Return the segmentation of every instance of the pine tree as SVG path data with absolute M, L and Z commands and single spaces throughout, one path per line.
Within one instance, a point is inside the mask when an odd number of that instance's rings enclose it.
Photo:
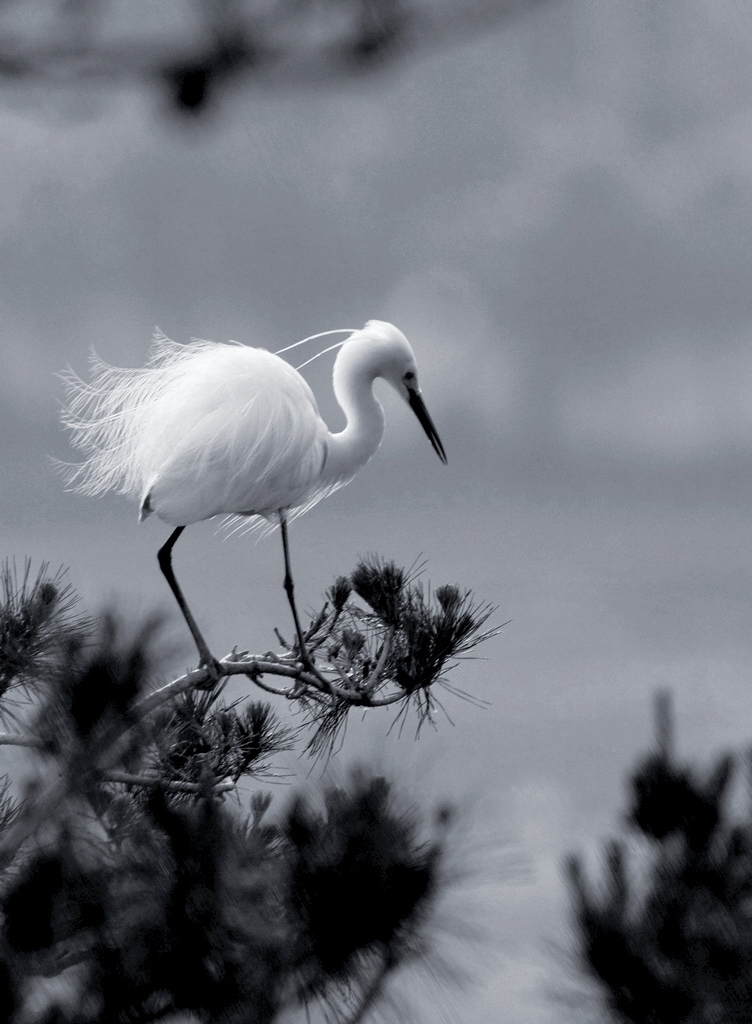
M 351 708 L 394 708 L 400 716 L 416 710 L 419 724 L 431 721 L 439 705 L 436 692 L 454 661 L 496 631 L 483 628 L 492 610 L 453 585 L 424 592 L 413 574 L 373 558 L 335 582 L 304 634 L 314 667 L 304 668 L 293 645 L 259 657 L 235 650 L 223 666 L 229 675 L 242 675 L 255 688 L 284 696 L 304 714 L 305 727 L 293 730 L 262 700 L 223 701 L 224 682 L 208 690 L 203 669 L 154 688 L 160 628 L 154 620 L 131 629 L 111 612 L 92 619 L 78 613 L 76 598 L 63 574 L 17 572 L 6 562 L 0 578 L 0 711 L 7 727 L 0 742 L 26 747 L 36 760 L 33 782 L 6 779 L 0 799 L 0 1019 L 11 1024 L 133 1024 L 169 1019 L 266 1024 L 293 1007 L 321 1003 L 331 1018 L 356 1024 L 367 1016 L 391 974 L 425 948 L 425 927 L 441 885 L 448 811 L 440 810 L 429 825 L 399 799 L 386 779 L 356 771 L 345 786 L 325 787 L 319 802 L 299 795 L 280 815 L 271 813 L 269 795 L 259 784 L 244 812 L 230 797 L 241 779 L 261 780 L 276 755 L 301 739 L 312 756 L 330 753 Z
M 568 864 L 580 964 L 601 990 L 612 1020 L 625 1024 L 747 1024 L 752 1018 L 752 821 L 735 816 L 729 794 L 734 760 L 722 755 L 710 771 L 702 772 L 679 762 L 672 751 L 670 706 L 666 694 L 657 699 L 658 748 L 637 767 L 630 779 L 630 805 L 627 820 L 632 845 L 647 849 L 647 865 L 633 881 L 628 852 L 630 841 L 614 840 L 606 847 L 604 880 L 596 887 L 586 877 L 581 858 L 571 857 Z

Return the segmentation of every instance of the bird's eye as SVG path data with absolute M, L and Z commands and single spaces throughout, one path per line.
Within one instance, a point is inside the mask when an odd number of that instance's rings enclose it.
M 408 371 L 403 378 L 404 382 L 409 384 L 414 382 L 416 378 L 416 374 L 412 371 Z

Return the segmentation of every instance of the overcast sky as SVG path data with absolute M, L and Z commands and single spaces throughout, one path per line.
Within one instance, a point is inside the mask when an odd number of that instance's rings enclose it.
M 230 98 L 202 131 L 180 129 L 145 91 L 70 102 L 63 97 L 9 93 L 0 108 L 0 454 L 2 554 L 64 564 L 89 609 L 114 598 L 132 615 L 163 608 L 180 640 L 184 634 L 154 557 L 170 529 L 154 518 L 139 527 L 135 508 L 116 496 L 99 500 L 66 494 L 47 457 L 71 457 L 57 418 L 61 391 L 53 374 L 68 363 L 83 373 L 90 345 L 112 364 L 139 365 L 155 325 L 180 342 L 195 336 L 278 348 L 317 331 L 383 318 L 397 323 L 414 345 L 426 400 L 449 456 L 443 468 L 407 408 L 386 392 L 387 434 L 381 450 L 355 481 L 291 527 L 292 554 L 300 603 L 312 607 L 330 581 L 372 550 L 408 565 L 424 557 L 431 583 L 458 581 L 498 607 L 504 633 L 454 675 L 456 683 L 491 705 L 483 711 L 445 694 L 450 719 L 415 743 L 411 729 L 387 735 L 388 718 L 351 728 L 340 759 L 370 756 L 423 794 L 454 797 L 465 806 L 460 858 L 475 866 L 482 923 L 493 932 L 453 1020 L 553 1024 L 581 1019 L 549 996 L 566 972 L 551 945 L 566 935 L 561 856 L 574 848 L 592 850 L 619 826 L 625 773 L 651 741 L 653 691 L 668 685 L 675 695 L 680 747 L 697 758 L 745 745 L 752 735 L 752 521 L 752 14 L 744 0 L 560 0 L 498 34 L 403 63 L 395 72 L 344 88 L 277 95 L 252 88 Z M 214 652 L 272 647 L 274 624 L 288 629 L 279 539 L 222 538 L 211 523 L 190 528 L 175 550 L 175 569 Z M 324 414 L 339 428 L 326 357 L 308 374 Z

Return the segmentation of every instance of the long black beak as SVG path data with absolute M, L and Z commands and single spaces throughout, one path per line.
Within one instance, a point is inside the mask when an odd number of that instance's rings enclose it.
M 408 398 L 409 404 L 423 428 L 433 447 L 439 457 L 444 464 L 447 464 L 447 458 L 441 441 L 434 425 L 424 403 L 420 393 L 416 390 L 408 390 Z

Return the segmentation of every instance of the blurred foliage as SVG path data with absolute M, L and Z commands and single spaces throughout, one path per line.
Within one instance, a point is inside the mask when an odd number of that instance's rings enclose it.
M 581 857 L 571 857 L 567 867 L 571 885 L 579 962 L 586 973 L 598 983 L 613 1021 L 632 1024 L 741 1024 L 752 1019 L 752 784 L 746 780 L 747 807 L 735 812 L 730 790 L 734 761 L 722 756 L 711 770 L 703 774 L 677 761 L 671 749 L 669 711 L 665 694 L 657 704 L 658 749 L 639 764 L 630 779 L 630 805 L 626 820 L 632 839 L 611 841 L 605 850 L 603 877 L 598 885 L 588 880 Z
M 61 571 L 49 576 L 49 566 L 44 562 L 34 578 L 31 573 L 31 563 L 27 560 L 20 575 L 15 564 L 7 560 L 0 565 L 0 697 L 4 699 L 0 706 L 0 714 L 7 713 L 12 705 L 8 699 L 14 690 L 18 696 L 56 664 L 62 647 L 85 638 L 89 624 L 86 618 L 76 614 L 77 597 Z
M 509 18 L 541 4 L 545 0 L 267 0 L 177 0 L 159 5 L 139 0 L 0 0 L 0 79 L 10 84 L 68 87 L 81 83 L 145 85 L 162 94 L 172 111 L 189 116 L 204 115 L 227 89 L 247 81 L 278 88 L 318 85 L 353 78 L 404 60 L 418 51 L 489 31 Z
M 357 1023 L 369 1013 L 394 969 L 428 954 L 431 911 L 444 880 L 443 855 L 450 813 L 442 809 L 427 829 L 418 810 L 401 802 L 385 778 L 357 770 L 341 785 L 310 788 L 272 818 L 270 795 L 257 784 L 274 769 L 274 757 L 311 731 L 322 749 L 322 716 L 344 714 L 349 706 L 408 706 L 421 690 L 420 718 L 448 663 L 493 632 L 481 629 L 491 611 L 452 585 L 425 595 L 412 574 L 372 557 L 333 584 L 305 633 L 318 667 L 305 667 L 294 648 L 256 658 L 234 652 L 221 668 L 261 686 L 276 673 L 292 686 L 283 695 L 310 713 L 304 727 L 287 727 L 268 703 L 243 698 L 229 704 L 223 700 L 226 678 L 207 688 L 202 669 L 159 685 L 163 647 L 158 620 L 132 629 L 110 610 L 94 620 L 74 614 L 76 599 L 62 575 L 5 565 L 0 576 L 0 670 L 4 684 L 0 705 L 15 725 L 0 741 L 30 748 L 36 764 L 26 779 L 7 779 L 0 796 L 0 1019 L 11 1024 L 137 1024 L 181 1014 L 193 1020 L 246 1024 L 272 1022 L 293 1008 L 320 1003 L 328 1019 Z M 244 777 L 257 785 L 243 808 L 236 785 Z

